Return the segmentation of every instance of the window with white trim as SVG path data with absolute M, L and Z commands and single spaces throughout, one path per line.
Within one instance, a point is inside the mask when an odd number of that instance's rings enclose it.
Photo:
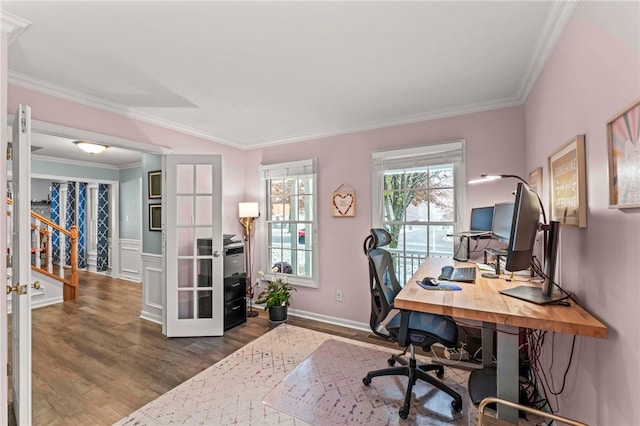
M 264 206 L 261 210 L 266 213 L 266 229 L 263 240 L 262 270 L 269 275 L 276 266 L 279 273 L 285 274 L 290 284 L 314 287 L 318 287 L 317 234 L 316 193 L 316 184 L 315 159 L 264 165 L 260 166 L 260 174 L 263 181 L 264 195 L 263 199 Z
M 453 239 L 450 235 L 461 228 L 458 218 L 463 217 L 465 188 L 464 167 L 463 161 L 464 140 L 408 148 L 374 152 L 372 155 L 373 187 L 372 200 L 372 227 L 381 227 L 390 232 L 393 241 L 387 246 L 394 259 L 394 264 L 399 280 L 403 283 L 412 276 L 426 257 L 453 257 Z

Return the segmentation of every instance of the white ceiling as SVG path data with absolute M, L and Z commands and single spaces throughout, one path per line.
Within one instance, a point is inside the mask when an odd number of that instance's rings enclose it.
M 258 2 L 168 1 L 112 2 L 2 1 L 2 10 L 29 21 L 31 25 L 9 45 L 9 82 L 244 149 L 295 141 L 522 104 L 574 8 L 574 2 L 507 1 L 343 2 Z

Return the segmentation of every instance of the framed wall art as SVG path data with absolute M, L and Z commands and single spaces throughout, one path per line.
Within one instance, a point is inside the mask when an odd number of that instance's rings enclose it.
M 585 135 L 578 135 L 566 145 L 552 155 L 548 159 L 550 195 L 550 220 L 557 221 L 565 225 L 576 226 L 584 228 L 587 224 L 585 154 Z
M 355 217 L 355 190 L 351 187 L 343 183 L 331 193 L 331 211 L 333 217 Z
M 543 172 L 542 167 L 539 167 L 529 173 L 529 177 L 528 182 L 530 188 L 533 189 L 541 198 L 542 184 L 542 180 Z
M 609 183 L 609 208 L 640 208 L 640 98 L 607 121 L 607 140 Z
M 161 204 L 149 204 L 149 231 L 162 231 Z
M 161 171 L 157 170 L 159 171 L 154 171 L 148 172 L 148 199 L 158 199 L 162 197 L 162 192 Z

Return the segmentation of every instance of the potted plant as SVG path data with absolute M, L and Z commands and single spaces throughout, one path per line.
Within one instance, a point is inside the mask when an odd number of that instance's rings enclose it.
M 259 273 L 261 280 L 267 282 L 267 287 L 256 297 L 256 303 L 260 304 L 264 304 L 264 309 L 269 311 L 269 320 L 272 322 L 284 322 L 287 318 L 287 310 L 291 297 L 291 291 L 298 291 L 289 285 L 286 277 L 278 277 L 279 267 L 273 267 L 274 279 L 265 279 L 264 273 L 260 270 Z

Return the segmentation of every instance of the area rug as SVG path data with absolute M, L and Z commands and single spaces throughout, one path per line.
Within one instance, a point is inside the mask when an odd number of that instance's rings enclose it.
M 318 425 L 328 424 L 321 421 L 311 423 L 287 412 L 262 403 L 263 399 L 274 389 L 299 365 L 326 341 L 332 340 L 359 347 L 351 356 L 369 359 L 372 348 L 385 353 L 381 361 L 375 360 L 375 368 L 384 368 L 389 354 L 397 351 L 286 324 L 282 324 L 190 379 L 117 422 L 118 426 L 147 425 Z M 399 401 L 403 399 L 386 392 L 395 387 L 396 391 L 404 388 L 407 379 L 399 378 L 389 386 L 382 386 L 381 378 L 374 379 L 369 389 L 365 389 L 358 371 L 359 383 L 353 383 L 352 395 L 360 387 L 363 397 L 368 399 L 376 406 L 390 405 L 388 418 L 368 423 L 373 426 L 381 425 L 414 424 L 424 425 L 443 424 L 438 418 L 425 417 L 434 409 L 427 399 L 431 399 L 430 390 L 425 388 L 416 388 L 417 396 L 408 421 L 401 420 L 398 415 Z M 464 384 L 467 380 L 467 372 L 446 367 L 445 378 Z M 470 424 L 475 424 L 475 407 L 464 405 L 463 412 L 469 411 Z M 360 366 L 359 361 L 350 367 L 365 370 L 372 368 Z M 464 390 L 463 397 L 464 404 L 468 398 Z M 446 409 L 442 409 L 445 415 L 450 409 L 448 404 Z M 375 392 L 380 392 L 380 396 L 375 396 Z
M 408 377 L 399 376 L 376 377 L 368 387 L 364 385 L 362 379 L 368 371 L 386 368 L 390 353 L 374 345 L 338 340 L 333 338 L 325 341 L 306 359 L 285 377 L 283 381 L 264 397 L 263 402 L 277 410 L 285 412 L 314 425 L 386 425 L 400 423 L 398 412 L 403 403 Z M 419 380 L 413 388 L 413 397 L 409 417 L 402 422 L 408 424 L 468 425 L 468 413 L 464 406 L 462 413 L 453 413 L 451 409 L 452 397 Z M 463 401 L 467 401 L 465 384 L 469 373 L 447 368 L 443 382 L 463 396 Z

